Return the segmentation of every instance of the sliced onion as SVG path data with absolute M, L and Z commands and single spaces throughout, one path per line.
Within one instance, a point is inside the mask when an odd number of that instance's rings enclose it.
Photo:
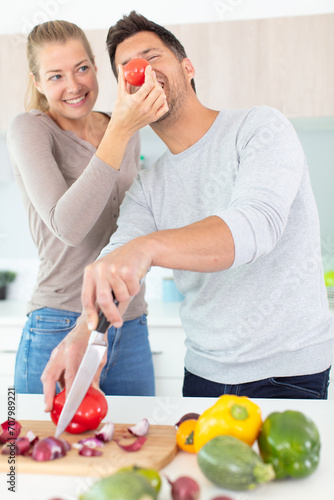
M 0 440 L 0 444 L 5 443 L 7 440 L 14 439 L 18 437 L 21 431 L 21 424 L 17 421 L 12 420 L 8 421 L 8 420 L 1 424 Z
M 56 459 L 65 456 L 70 446 L 68 442 L 62 439 L 58 439 L 53 437 L 48 437 L 37 441 L 34 445 L 32 451 L 32 459 L 39 461 L 47 461 Z
M 147 418 L 145 418 L 143 419 L 135 425 L 127 429 L 132 434 L 136 436 L 146 436 L 149 430 L 149 422 Z
M 95 437 L 105 443 L 111 441 L 113 437 L 114 433 L 115 427 L 114 423 L 110 422 L 107 422 L 102 428 L 101 430 L 95 432 Z
M 30 430 L 29 430 L 26 435 L 27 439 L 28 438 L 31 445 L 33 445 L 40 439 Z
M 84 445 L 79 443 L 73 443 L 72 446 L 74 448 L 80 450 L 82 449 Z
M 115 440 L 119 447 L 126 451 L 131 452 L 137 451 L 141 449 L 147 439 L 147 437 L 143 436 L 139 436 L 136 440 L 129 444 L 122 444 L 118 441 L 120 440 Z
M 59 437 L 59 442 L 60 440 L 63 444 L 65 448 L 65 450 L 66 452 L 70 450 L 71 450 L 71 445 L 67 440 L 60 438 Z
M 175 425 L 176 428 L 178 428 L 181 423 L 186 420 L 192 419 L 193 420 L 198 420 L 198 419 L 200 415 L 197 413 L 195 413 L 191 412 L 193 413 L 188 413 L 183 415 L 180 419 Z
M 13 450 L 12 449 L 13 447 L 15 451 L 15 455 L 24 455 L 28 453 L 30 449 L 30 443 L 28 438 L 24 437 L 20 438 L 18 438 L 14 441 L 9 442 L 9 441 L 4 444 L 1 451 L 1 454 L 5 455 L 9 455 Z
M 86 446 L 82 446 L 82 447 L 79 452 L 79 455 L 84 456 L 89 456 L 87 457 L 96 456 L 101 456 L 103 452 L 95 448 L 93 448 Z
M 95 437 L 89 437 L 79 441 L 78 443 L 84 446 L 91 448 L 95 448 L 104 446 L 104 442 L 99 439 Z
M 31 445 L 31 444 L 28 438 L 27 437 L 17 438 L 15 445 L 16 443 L 16 454 L 19 455 L 23 455 L 28 453 L 30 449 Z

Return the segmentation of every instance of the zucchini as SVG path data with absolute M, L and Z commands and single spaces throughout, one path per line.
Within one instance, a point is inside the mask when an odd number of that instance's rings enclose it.
M 198 454 L 198 464 L 201 470 L 206 477 L 215 484 L 221 487 L 232 490 L 249 490 L 255 488 L 258 484 L 268 482 L 276 477 L 274 471 L 272 464 L 265 464 L 262 459 L 249 445 L 235 437 L 227 435 L 219 435 L 207 442 L 200 450 Z

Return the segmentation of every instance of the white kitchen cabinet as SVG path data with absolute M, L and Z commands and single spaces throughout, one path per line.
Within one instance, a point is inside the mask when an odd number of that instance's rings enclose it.
M 169 27 L 184 46 L 196 70 L 195 79 L 198 96 L 205 105 L 214 109 L 235 108 L 246 108 L 258 105 L 267 105 L 278 109 L 289 117 L 332 116 L 334 111 L 334 66 L 332 62 L 334 55 L 334 13 L 317 15 L 230 21 L 224 22 L 193 24 L 182 24 Z
M 1 322 L 0 330 L 1 334 L 0 355 L 0 389 L 6 389 L 9 387 L 13 387 L 14 381 L 14 373 L 16 352 L 18 348 L 22 330 L 22 327 L 19 320 L 13 322 L 13 319 L 9 318 L 7 322 Z
M 329 389 L 328 392 L 328 399 L 334 399 L 334 373 L 331 374 Z M 334 368 L 333 369 L 334 371 Z
M 184 344 L 185 334 L 182 327 L 149 327 L 149 336 L 153 359 L 155 375 L 156 391 L 156 396 L 182 396 L 182 389 L 184 369 L 184 358 L 186 349 Z
M 0 389 L 6 389 L 13 386 L 14 382 L 14 370 L 16 353 L 9 351 L 0 352 Z

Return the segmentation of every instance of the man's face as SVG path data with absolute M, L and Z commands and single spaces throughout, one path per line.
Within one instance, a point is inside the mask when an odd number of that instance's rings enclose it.
M 148 31 L 144 31 L 136 34 L 127 39 L 117 46 L 115 57 L 116 69 L 120 63 L 124 65 L 131 60 L 138 57 L 146 59 L 152 67 L 156 74 L 156 78 L 161 85 L 166 95 L 169 111 L 161 118 L 156 123 L 163 121 L 168 117 L 175 119 L 187 97 L 193 93 L 190 83 L 193 73 L 190 75 L 185 66 L 189 60 L 185 59 L 180 62 L 172 51 L 167 47 L 163 43 L 157 35 Z

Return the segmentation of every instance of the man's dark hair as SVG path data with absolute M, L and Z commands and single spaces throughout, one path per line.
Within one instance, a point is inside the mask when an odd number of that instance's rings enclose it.
M 133 10 L 128 16 L 123 16 L 115 25 L 110 27 L 107 38 L 107 47 L 113 72 L 117 79 L 117 72 L 115 62 L 115 53 L 118 45 L 128 38 L 142 31 L 146 31 L 154 33 L 159 37 L 166 47 L 172 51 L 180 62 L 187 57 L 184 47 L 174 35 L 165 28 L 149 20 L 142 15 L 138 14 Z M 193 78 L 190 83 L 195 92 L 195 84 Z

